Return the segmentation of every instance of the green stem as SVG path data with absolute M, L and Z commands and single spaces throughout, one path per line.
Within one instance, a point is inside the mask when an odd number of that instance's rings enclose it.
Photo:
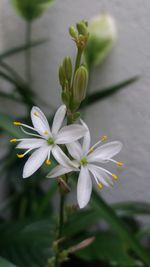
M 25 66 L 26 76 L 27 82 L 30 88 L 31 82 L 31 50 L 30 46 L 31 42 L 31 23 L 29 20 L 26 25 L 26 45 L 29 46 L 26 50 L 25 60 L 26 64 Z
M 134 234 L 131 234 L 124 223 L 116 214 L 113 210 L 98 194 L 94 193 L 93 196 L 92 201 L 92 205 L 95 210 L 105 219 L 110 223 L 113 228 L 120 236 L 124 241 L 126 241 L 129 246 L 143 262 L 149 266 L 150 261 L 150 257 L 146 250 L 144 248 L 133 235 Z
M 58 238 L 59 240 L 62 236 L 62 230 L 64 222 L 64 209 L 65 199 L 65 195 L 61 193 L 60 198 L 60 202 L 59 217 L 59 223 L 58 234 Z

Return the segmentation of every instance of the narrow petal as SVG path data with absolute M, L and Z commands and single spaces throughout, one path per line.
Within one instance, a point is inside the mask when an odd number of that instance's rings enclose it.
M 113 182 L 110 176 L 107 172 L 108 171 L 98 166 L 92 164 L 88 164 L 88 168 L 89 170 L 93 175 L 96 181 L 96 182 L 100 182 L 106 186 L 108 186 L 108 187 L 113 185 Z
M 40 134 L 41 135 L 45 138 L 47 138 L 47 136 L 51 136 L 51 132 L 50 129 L 49 124 L 46 117 L 42 111 L 37 107 L 34 106 L 31 110 L 31 119 L 34 127 Z
M 36 150 L 29 158 L 25 164 L 23 171 L 23 178 L 26 178 L 30 176 L 40 168 L 43 163 L 46 159 L 49 151 L 49 146 L 44 146 L 46 147 L 42 147 Z
M 69 153 L 72 157 L 78 161 L 80 161 L 81 158 L 83 154 L 81 146 L 79 142 L 77 141 L 69 144 L 66 144 L 67 150 L 68 148 Z
M 23 149 L 33 149 L 38 148 L 42 146 L 47 144 L 46 140 L 38 138 L 28 138 L 26 139 L 25 139 L 18 144 L 16 148 Z
M 57 161 L 60 164 L 67 168 L 74 168 L 74 170 L 77 170 L 79 165 L 77 162 L 73 161 L 70 160 L 62 150 L 59 146 L 55 145 L 52 149 L 52 153 L 54 157 Z
M 75 169 L 65 167 L 61 165 L 60 165 L 56 166 L 56 167 L 52 169 L 52 171 L 48 173 L 47 178 L 55 178 L 70 172 L 74 170 Z
M 87 167 L 81 167 L 81 169 L 78 180 L 77 187 L 77 197 L 78 203 L 80 208 L 84 208 L 88 203 L 90 199 L 92 190 L 92 181 L 88 170 Z
M 87 130 L 87 131 L 83 138 L 82 148 L 84 155 L 88 155 L 87 154 L 90 148 L 91 138 L 89 129 L 85 122 L 82 120 L 80 120 L 82 124 Z
M 72 124 L 74 125 L 65 126 L 59 131 L 57 136 L 56 139 L 56 143 L 59 144 L 65 144 L 73 142 L 79 139 L 84 136 L 87 130 L 83 126 L 76 124 Z
M 118 141 L 113 141 L 115 142 L 110 142 L 99 147 L 93 152 L 92 153 L 88 155 L 88 162 L 101 162 L 106 161 L 110 159 L 114 156 L 119 153 L 122 148 L 122 143 Z
M 57 134 L 57 133 L 59 130 L 62 124 L 65 117 L 66 111 L 66 106 L 64 105 L 62 105 L 57 111 L 54 117 L 53 121 L 52 130 L 52 134 L 55 134 L 53 135 Z

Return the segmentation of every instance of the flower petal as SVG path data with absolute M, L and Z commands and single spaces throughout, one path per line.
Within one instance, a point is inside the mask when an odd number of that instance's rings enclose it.
M 87 130 L 87 131 L 83 138 L 82 148 L 84 155 L 88 155 L 87 154 L 90 148 L 91 138 L 89 129 L 85 122 L 81 119 L 82 120 L 80 120 L 82 124 Z
M 63 165 L 60 165 L 56 166 L 56 167 L 52 169 L 53 170 L 49 172 L 47 176 L 47 178 L 55 178 L 67 173 L 68 173 L 74 170 L 74 169 L 62 166 Z
M 47 139 L 48 136 L 51 136 L 51 132 L 50 129 L 49 124 L 46 117 L 42 111 L 38 107 L 34 106 L 31 110 L 31 119 L 34 127 L 40 134 L 41 135 L 45 138 Z
M 56 139 L 56 143 L 59 144 L 65 144 L 70 143 L 79 139 L 84 136 L 87 130 L 83 126 L 76 124 L 72 124 L 74 125 L 65 126 L 59 131 L 57 136 Z
M 34 152 L 33 153 L 29 158 L 25 164 L 23 171 L 23 178 L 26 178 L 30 176 L 39 169 L 47 157 L 50 147 L 48 146 L 44 146 L 46 147 L 42 147 L 38 149 Z
M 77 141 L 75 142 L 71 142 L 73 143 L 66 144 L 67 150 L 68 148 L 69 153 L 72 157 L 78 161 L 80 161 L 81 158 L 83 154 L 81 146 L 79 142 Z
M 77 187 L 77 197 L 78 203 L 80 208 L 84 208 L 88 203 L 90 199 L 92 190 L 92 181 L 88 170 L 87 167 L 81 167 L 81 169 L 78 180 Z
M 55 134 L 53 135 L 57 134 L 57 133 L 59 130 L 62 124 L 65 117 L 66 111 L 66 107 L 65 105 L 61 105 L 55 114 L 53 121 L 52 128 L 52 134 Z
M 33 149 L 38 148 L 42 146 L 47 144 L 46 140 L 38 138 L 27 138 L 25 139 L 18 144 L 16 148 L 23 149 Z
M 114 156 L 119 153 L 122 148 L 122 143 L 118 141 L 113 141 L 115 142 L 110 142 L 99 147 L 93 152 L 92 153 L 88 155 L 88 162 L 101 162 L 106 161 L 110 159 Z
M 73 161 L 70 160 L 62 150 L 59 146 L 55 145 L 52 149 L 52 153 L 54 157 L 57 161 L 60 164 L 67 168 L 74 168 L 74 170 L 78 170 L 78 168 L 79 164 L 77 162 Z
M 89 170 L 93 175 L 97 183 L 100 182 L 106 186 L 108 186 L 108 187 L 113 185 L 113 182 L 110 176 L 105 169 L 98 166 L 92 164 L 88 164 L 88 168 Z

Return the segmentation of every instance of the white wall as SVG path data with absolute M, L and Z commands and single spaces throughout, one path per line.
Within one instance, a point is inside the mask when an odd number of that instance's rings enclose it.
M 75 56 L 74 46 L 68 35 L 68 27 L 73 24 L 78 20 L 83 18 L 87 20 L 100 12 L 105 11 L 109 12 L 115 17 L 118 24 L 119 35 L 119 39 L 116 46 L 101 68 L 97 68 L 93 76 L 92 85 L 93 91 L 101 87 L 110 85 L 137 74 L 141 74 L 140 81 L 126 89 L 100 103 L 92 106 L 87 110 L 86 121 L 91 129 L 93 144 L 102 134 L 107 134 L 111 140 L 122 140 L 124 147 L 118 158 L 125 163 L 124 168 L 116 171 L 116 167 L 109 166 L 108 168 L 119 175 L 119 179 L 113 189 L 104 189 L 102 193 L 108 201 L 139 200 L 150 201 L 150 99 L 150 18 L 149 14 L 150 6 L 150 2 L 141 0 L 128 0 L 124 1 L 118 0 L 57 0 L 55 4 L 47 11 L 43 17 L 35 22 L 33 26 L 34 38 L 49 37 L 49 43 L 37 48 L 33 52 L 33 60 L 32 65 L 34 73 L 33 86 L 35 91 L 48 103 L 56 107 L 60 104 L 59 83 L 58 85 L 57 72 L 58 66 L 65 55 Z M 23 43 L 25 26 L 23 21 L 15 15 L 14 11 L 10 6 L 10 0 L 0 0 L 0 49 L 6 49 Z M 15 115 L 19 112 L 23 114 L 23 110 L 19 104 L 17 106 L 1 100 L 0 109 Z M 9 61 L 15 69 L 22 73 L 24 72 L 24 63 L 23 56 L 19 55 Z M 8 91 L 8 85 L 3 82 L 1 87 Z M 45 109 L 46 113 L 49 110 Z

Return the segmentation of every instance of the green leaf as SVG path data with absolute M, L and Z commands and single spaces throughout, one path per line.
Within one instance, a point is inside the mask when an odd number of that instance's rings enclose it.
M 7 93 L 0 91 L 0 97 L 6 99 L 12 100 L 18 102 L 19 101 L 20 103 L 21 99 L 18 99 L 18 98 L 13 95 L 15 94 Z
M 33 41 L 29 44 L 25 44 L 12 48 L 7 50 L 2 53 L 0 53 L 0 60 L 2 60 L 8 57 L 13 56 L 26 50 L 33 47 L 36 47 L 47 42 L 49 40 L 45 39 L 40 40 L 34 41 Z
M 49 6 L 53 1 L 53 0 L 19 0 L 11 0 L 13 6 L 18 14 L 24 18 L 25 20 L 30 21 L 31 21 L 41 16 L 43 13 Z
M 89 246 L 77 253 L 77 256 L 87 261 L 92 261 L 101 260 L 107 263 L 112 263 L 115 265 L 122 265 L 127 267 L 130 266 L 134 266 L 132 267 L 138 266 L 134 260 L 129 256 L 127 250 L 122 241 L 118 236 L 111 232 L 107 231 L 103 232 L 95 233 L 95 241 Z
M 99 193 L 93 192 L 92 204 L 91 204 L 94 210 L 107 221 L 114 230 L 121 238 L 126 246 L 134 251 L 137 256 L 147 265 L 150 263 L 150 257 L 145 248 L 141 245 L 137 239 L 128 229 L 124 223 L 117 215 L 109 205 L 97 194 Z
M 13 123 L 14 119 L 10 116 L 6 114 L 2 113 L 0 113 L 0 128 L 6 131 L 11 137 L 20 138 L 22 137 L 22 133 L 20 129 L 20 128 L 17 127 L 13 125 Z
M 110 96 L 130 85 L 137 81 L 139 78 L 139 76 L 135 76 L 131 78 L 119 83 L 114 85 L 97 91 L 97 92 L 89 94 L 90 95 L 87 95 L 86 99 L 82 102 L 81 107 L 81 108 L 89 106 L 92 104 L 96 103 L 96 102 L 104 99 L 105 98 Z
M 150 215 L 150 204 L 145 202 L 136 202 L 132 201 L 134 202 L 122 202 L 113 204 L 112 207 L 119 215 L 123 216 L 127 216 L 142 215 Z
M 0 267 L 17 267 L 17 266 L 11 263 L 7 260 L 1 257 L 0 258 Z

